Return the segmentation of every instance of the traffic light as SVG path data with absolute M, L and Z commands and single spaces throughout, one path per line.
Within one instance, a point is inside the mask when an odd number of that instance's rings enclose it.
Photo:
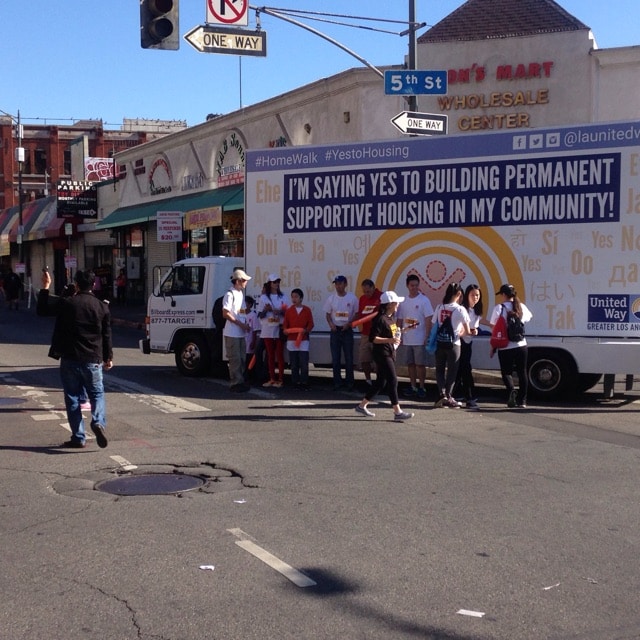
M 148 48 L 178 50 L 179 46 L 179 0 L 140 0 L 140 21 L 141 43 L 142 48 Z

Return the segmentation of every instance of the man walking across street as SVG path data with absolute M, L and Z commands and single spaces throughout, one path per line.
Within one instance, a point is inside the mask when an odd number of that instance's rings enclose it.
M 101 449 L 107 447 L 106 429 L 106 410 L 103 379 L 103 372 L 113 368 L 113 353 L 109 305 L 96 297 L 91 291 L 96 274 L 89 270 L 78 270 L 75 275 L 76 294 L 69 297 L 49 296 L 51 277 L 47 270 L 43 272 L 41 289 L 38 295 L 37 308 L 38 315 L 56 315 L 49 356 L 60 360 L 60 372 L 68 421 L 72 436 L 63 446 L 73 448 L 84 448 L 86 444 L 85 426 L 81 406 L 86 390 L 91 406 L 91 428 Z
M 247 283 L 251 278 L 241 269 L 235 269 L 231 277 L 232 285 L 223 297 L 222 310 L 223 316 L 226 321 L 223 331 L 224 344 L 229 365 L 230 383 L 230 392 L 244 392 L 249 390 L 249 386 L 245 382 L 244 374 L 246 358 L 246 336 L 252 329 L 247 322 L 245 297 L 244 293 Z

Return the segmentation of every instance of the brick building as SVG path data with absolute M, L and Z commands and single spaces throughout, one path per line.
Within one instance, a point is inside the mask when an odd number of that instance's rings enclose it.
M 126 119 L 119 130 L 105 130 L 101 120 L 80 120 L 71 125 L 51 124 L 30 124 L 28 119 L 22 121 L 22 140 L 18 139 L 17 118 L 0 111 L 0 272 L 10 265 L 19 270 L 24 280 L 32 279 L 34 261 L 39 265 L 48 264 L 54 272 L 57 292 L 71 275 L 65 264 L 65 256 L 79 255 L 80 263 L 93 268 L 112 263 L 113 240 L 109 234 L 94 234 L 89 247 L 85 248 L 83 226 L 86 219 L 60 217 L 57 205 L 57 186 L 60 181 L 100 181 L 113 177 L 109 160 L 117 153 L 186 128 L 186 121 L 174 121 Z M 21 146 L 24 150 L 24 161 L 19 165 L 15 150 Z M 65 222 L 70 223 L 71 232 L 65 233 Z M 18 236 L 21 221 L 23 235 Z M 18 195 L 22 194 L 22 208 Z
M 81 144 L 84 157 L 109 158 L 119 152 L 176 131 L 186 128 L 186 122 L 178 121 L 173 122 L 125 119 L 121 130 L 104 130 L 102 120 L 80 120 L 71 125 L 48 125 L 23 123 L 22 145 L 25 150 L 25 160 L 22 172 L 22 184 L 23 204 L 55 193 L 55 186 L 60 179 L 85 180 L 85 175 L 78 175 L 84 168 L 76 166 L 72 159 L 74 145 Z M 14 150 L 18 147 L 18 138 L 15 123 L 10 116 L 0 115 L 0 210 L 19 205 L 18 194 L 19 169 Z

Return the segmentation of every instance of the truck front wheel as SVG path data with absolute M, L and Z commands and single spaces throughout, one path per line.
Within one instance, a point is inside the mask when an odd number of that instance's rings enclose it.
M 181 374 L 188 377 L 198 377 L 206 374 L 210 368 L 211 360 L 209 350 L 204 336 L 194 334 L 185 336 L 178 345 L 175 351 L 175 357 L 176 365 Z
M 577 380 L 577 368 L 575 363 L 569 355 L 561 351 L 552 350 L 544 351 L 530 348 L 528 356 L 528 370 L 530 395 L 543 400 L 551 400 L 574 392 Z

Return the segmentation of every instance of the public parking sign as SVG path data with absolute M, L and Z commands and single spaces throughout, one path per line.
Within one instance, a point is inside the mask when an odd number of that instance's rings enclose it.
M 248 0 L 207 0 L 206 23 L 229 25 L 230 26 L 248 26 Z
M 393 70 L 384 72 L 385 88 L 385 94 L 390 95 L 443 95 L 447 93 L 447 72 L 443 70 L 430 71 L 426 70 Z

